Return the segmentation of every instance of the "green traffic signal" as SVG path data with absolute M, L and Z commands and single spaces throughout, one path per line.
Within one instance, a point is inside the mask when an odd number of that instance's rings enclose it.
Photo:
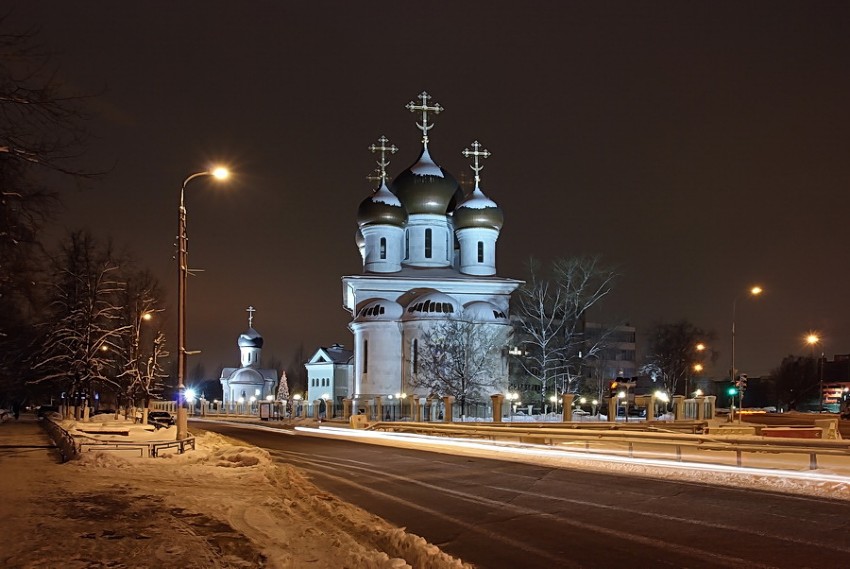
M 728 395 L 735 396 L 733 395 L 737 395 L 738 391 L 739 390 L 735 387 L 729 387 L 727 391 Z

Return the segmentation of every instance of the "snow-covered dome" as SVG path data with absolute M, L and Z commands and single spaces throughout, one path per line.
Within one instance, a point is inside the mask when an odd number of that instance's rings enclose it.
M 508 324 L 508 318 L 505 312 L 489 302 L 483 301 L 474 301 L 465 305 L 463 314 L 466 320 L 476 323 L 497 323 Z
M 426 318 L 460 317 L 459 303 L 453 298 L 441 292 L 435 291 L 430 292 L 418 297 L 409 303 L 406 309 L 403 317 L 405 320 Z
M 504 218 L 502 211 L 495 202 L 490 199 L 476 186 L 472 193 L 456 208 L 453 215 L 454 225 L 456 229 L 475 227 L 492 228 L 498 230 L 502 228 Z
M 463 193 L 454 177 L 434 162 L 429 153 L 426 145 L 423 149 L 416 163 L 398 175 L 392 183 L 392 190 L 409 214 L 437 214 L 444 215 L 452 211 L 462 199 Z
M 380 321 L 397 321 L 402 317 L 403 311 L 402 307 L 395 301 L 383 299 L 379 299 L 368 302 L 360 309 L 355 317 L 354 322 Z
M 245 332 L 240 335 L 238 341 L 238 346 L 241 348 L 249 347 L 254 348 L 263 348 L 263 338 L 256 330 L 251 327 Z
M 391 192 L 382 180 L 381 186 L 370 196 L 361 202 L 358 210 L 357 221 L 360 226 L 376 224 L 403 226 L 407 219 L 407 213 L 398 197 Z

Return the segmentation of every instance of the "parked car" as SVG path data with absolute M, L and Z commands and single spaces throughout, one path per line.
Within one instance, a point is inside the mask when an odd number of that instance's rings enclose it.
M 60 409 L 56 406 L 42 405 L 38 407 L 36 414 L 38 419 L 41 419 L 48 415 L 52 413 L 58 413 Z
M 148 414 L 148 424 L 158 424 L 168 426 L 173 426 L 175 423 L 175 419 L 169 412 L 165 411 L 150 411 Z

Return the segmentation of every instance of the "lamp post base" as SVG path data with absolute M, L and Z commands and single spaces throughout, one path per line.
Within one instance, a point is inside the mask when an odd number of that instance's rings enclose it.
M 176 423 L 177 429 L 176 440 L 182 440 L 188 438 L 188 413 L 186 408 L 183 404 L 177 407 L 177 414 Z

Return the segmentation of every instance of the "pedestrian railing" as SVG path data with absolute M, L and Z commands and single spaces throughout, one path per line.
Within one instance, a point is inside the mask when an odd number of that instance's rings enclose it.
M 182 455 L 187 449 L 195 450 L 195 436 L 180 440 L 166 441 L 125 441 L 99 440 L 88 437 L 74 436 L 46 416 L 43 421 L 44 426 L 60 453 L 64 463 L 83 452 L 92 451 L 111 451 L 133 456 L 146 457 L 156 457 L 165 451 L 174 450 Z

